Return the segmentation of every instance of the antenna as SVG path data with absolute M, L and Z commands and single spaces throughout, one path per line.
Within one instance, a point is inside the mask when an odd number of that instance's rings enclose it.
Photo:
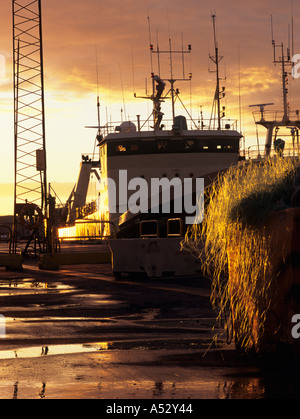
M 156 51 L 153 47 L 153 45 L 150 45 L 150 50 L 152 54 L 168 54 L 170 62 L 170 79 L 164 78 L 172 85 L 168 93 L 171 93 L 172 105 L 172 113 L 173 123 L 175 126 L 175 96 L 178 97 L 178 89 L 175 93 L 174 85 L 176 81 L 191 81 L 192 75 L 190 72 L 188 79 L 184 75 L 184 62 L 182 62 L 183 68 L 183 77 L 174 79 L 173 68 L 173 54 L 181 54 L 182 57 L 184 57 L 184 54 L 188 54 L 191 53 L 191 47 L 190 43 L 185 51 L 182 46 L 181 50 L 172 50 L 172 41 L 169 37 L 169 50 L 165 50 L 161 51 L 157 45 Z M 154 78 L 154 74 L 152 71 L 152 79 L 156 81 Z M 154 93 L 153 96 L 154 99 Z
M 185 68 L 184 57 L 184 53 L 183 38 L 183 32 L 182 34 L 182 56 L 183 72 L 183 78 L 185 78 Z
M 132 81 L 133 91 L 135 91 L 135 70 L 134 55 L 133 46 L 132 49 Z
M 153 61 L 152 54 L 153 46 L 151 34 L 151 25 L 149 13 L 147 17 L 148 21 L 148 28 L 149 36 L 150 54 L 151 72 L 151 74 L 154 74 L 153 65 Z M 153 96 L 154 98 L 155 90 L 155 84 L 153 78 L 152 81 L 152 88 Z M 146 95 L 148 94 L 147 91 L 147 86 L 146 89 Z M 158 64 L 159 62 L 159 54 L 158 56 Z M 157 48 L 158 50 L 158 46 L 157 44 Z M 158 40 L 157 41 L 158 43 Z M 146 82 L 147 84 L 147 81 Z
M 100 122 L 100 105 L 99 88 L 99 72 L 98 61 L 98 57 L 97 46 L 95 46 L 96 60 L 96 67 L 97 85 L 97 114 L 98 124 L 99 130 L 98 128 L 98 133 L 99 137 L 101 135 Z
M 276 59 L 275 48 L 274 31 L 273 26 L 273 17 L 271 14 L 271 33 L 272 43 L 274 56 L 273 57 L 273 61 L 275 64 Z
M 293 0 L 291 0 L 291 30 L 292 46 L 292 56 L 294 56 L 294 28 L 293 11 Z
M 284 45 L 282 41 L 280 44 L 276 44 L 276 43 L 273 36 L 273 23 L 272 14 L 271 17 L 271 24 L 272 40 L 272 44 L 274 53 L 274 57 L 273 61 L 276 66 L 277 63 L 281 64 L 282 68 L 282 81 L 283 103 L 283 110 L 284 112 L 282 121 L 285 122 L 289 121 L 287 95 L 288 94 L 287 83 L 288 82 L 287 78 L 288 74 L 286 71 L 286 66 L 288 65 L 292 65 L 289 47 L 287 49 L 287 54 L 285 57 L 284 50 Z M 276 53 L 279 47 L 280 51 L 280 54 L 278 58 L 276 57 Z
M 220 56 L 219 53 L 218 44 L 216 34 L 216 15 L 214 12 L 211 17 L 212 17 L 213 25 L 214 42 L 215 52 L 215 56 L 211 56 L 209 53 L 209 57 L 216 67 L 216 70 L 214 70 L 216 74 L 216 89 L 214 98 L 213 103 L 211 118 L 212 120 L 212 115 L 215 108 L 216 106 L 217 108 L 217 112 L 218 130 L 222 129 L 221 128 L 221 122 L 220 99 L 224 97 L 225 97 L 225 88 L 222 88 L 222 91 L 220 91 L 219 63 L 223 58 L 223 56 Z M 224 116 L 224 112 L 223 111 L 222 117 Z
M 151 38 L 151 26 L 150 19 L 149 15 L 147 16 L 148 24 L 149 40 L 150 49 L 150 53 L 151 69 L 151 73 L 153 73 L 153 63 L 152 59 L 151 48 L 153 48 L 153 46 Z
M 242 132 L 242 107 L 241 88 L 241 80 L 240 61 L 240 45 L 238 42 L 238 78 L 239 92 L 238 96 L 239 100 L 239 114 L 240 128 L 240 132 Z M 245 154 L 245 135 L 244 138 L 244 156 Z
M 160 60 L 159 49 L 159 45 L 158 32 L 156 28 L 156 35 L 157 43 L 157 47 L 158 55 L 157 53 L 158 65 L 158 72 L 159 76 L 161 75 Z
M 172 49 L 172 42 L 170 32 L 169 16 L 167 10 L 168 19 L 169 45 L 169 49 L 165 50 L 160 50 L 158 36 L 158 32 L 156 29 L 156 48 L 152 42 L 150 20 L 149 13 L 147 17 L 148 21 L 150 51 L 151 73 L 152 85 L 153 91 L 152 95 L 148 95 L 147 82 L 146 78 L 146 96 L 137 96 L 135 92 L 133 97 L 137 98 L 150 99 L 153 103 L 153 109 L 152 113 L 148 119 L 153 115 L 154 126 L 154 130 L 161 130 L 163 126 L 161 124 L 162 118 L 164 114 L 161 111 L 161 103 L 170 98 L 168 95 L 171 94 L 172 104 L 172 112 L 173 126 L 175 126 L 175 99 L 179 98 L 179 90 L 174 88 L 175 81 L 191 81 L 192 73 L 190 73 L 188 78 L 185 77 L 185 73 L 184 54 L 191 52 L 191 45 L 188 45 L 187 51 L 183 49 L 183 36 L 182 39 L 182 45 L 181 50 L 176 51 Z M 173 72 L 173 54 L 181 54 L 182 58 L 183 78 L 175 78 Z M 161 75 L 161 64 L 160 60 L 161 54 L 168 54 L 170 67 L 170 77 L 163 78 Z M 155 74 L 153 68 L 153 61 L 152 54 L 157 54 L 158 73 Z M 170 90 L 163 97 L 163 93 L 166 85 L 167 80 L 171 85 Z
M 121 64 L 119 63 L 120 78 L 121 84 L 122 93 L 123 103 L 125 119 L 126 121 L 126 112 L 125 99 L 124 92 L 123 79 L 122 75 Z M 121 109 L 122 123 L 123 121 L 123 109 Z

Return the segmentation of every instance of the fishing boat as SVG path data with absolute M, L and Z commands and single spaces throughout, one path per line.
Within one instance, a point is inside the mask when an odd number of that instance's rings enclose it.
M 98 112 L 97 140 L 99 151 L 99 158 L 87 155 L 82 156 L 81 168 L 78 181 L 68 201 L 67 228 L 59 229 L 59 237 L 70 236 L 100 235 L 110 238 L 109 242 L 113 256 L 113 270 L 116 277 L 124 273 L 144 273 L 151 277 L 169 275 L 199 274 L 200 269 L 199 264 L 190 254 L 180 251 L 180 243 L 189 225 L 202 220 L 199 211 L 199 202 L 203 202 L 204 188 L 209 185 L 217 174 L 236 164 L 244 157 L 240 155 L 240 140 L 242 136 L 237 129 L 237 121 L 225 119 L 224 107 L 220 107 L 220 101 L 225 95 L 225 88 L 220 86 L 218 46 L 215 38 L 215 56 L 211 57 L 216 65 L 216 90 L 214 96 L 214 114 L 207 123 L 201 118 L 197 121 L 193 120 L 181 100 L 179 90 L 175 86 L 177 81 L 191 81 L 192 73 L 185 77 L 184 70 L 180 78 L 174 76 L 172 58 L 170 60 L 170 77 L 162 77 L 160 73 L 151 72 L 152 94 L 141 97 L 152 102 L 153 108 L 149 117 L 144 122 L 138 114 L 136 120 L 124 121 L 119 124 L 108 123 L 100 127 L 100 116 Z M 91 173 L 96 174 L 99 187 L 97 200 L 86 206 L 86 196 Z M 150 55 L 166 53 L 173 58 L 178 51 L 172 51 L 171 41 L 169 51 L 162 51 L 150 44 Z M 170 100 L 172 115 L 171 121 L 164 119 L 163 104 Z M 188 115 L 175 115 L 175 101 L 181 102 Z M 180 52 L 181 57 L 192 52 L 189 44 L 187 50 Z M 93 222 L 97 233 L 91 233 Z M 213 16 L 214 32 L 215 34 L 215 16 Z M 179 261 L 182 256 L 184 260 L 182 265 Z M 98 111 L 100 107 L 98 98 Z

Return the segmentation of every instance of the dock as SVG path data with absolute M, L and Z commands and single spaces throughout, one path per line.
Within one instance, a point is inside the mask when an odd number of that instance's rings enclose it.
M 0 341 L 0 365 L 1 371 L 0 386 L 2 398 L 45 398 L 53 399 L 57 398 L 140 399 L 167 399 L 238 398 L 244 396 L 254 398 L 265 398 L 282 395 L 281 375 L 278 366 L 270 370 L 270 358 L 267 363 L 238 354 L 221 331 L 216 328 L 216 315 L 210 304 L 210 282 L 207 278 L 152 280 L 140 279 L 116 281 L 113 276 L 110 263 L 61 266 L 59 270 L 39 269 L 38 260 L 31 258 L 24 261 L 22 271 L 17 272 L 0 268 L 0 289 L 1 319 L 5 321 L 5 334 Z M 283 370 L 290 384 L 299 371 L 294 364 Z M 287 387 L 286 392 L 297 391 L 297 386 Z

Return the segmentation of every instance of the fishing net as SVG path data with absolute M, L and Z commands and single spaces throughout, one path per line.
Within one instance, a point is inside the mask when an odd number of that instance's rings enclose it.
M 233 167 L 217 177 L 207 192 L 204 222 L 200 225 L 190 226 L 183 245 L 201 259 L 204 273 L 212 279 L 211 301 L 218 314 L 218 321 L 226 328 L 233 324 L 236 346 L 246 350 L 258 345 L 264 330 L 265 323 L 276 286 L 276 277 L 280 269 L 279 264 L 286 252 L 285 238 L 275 234 L 269 223 L 270 214 L 290 208 L 300 182 L 300 173 L 299 164 L 292 160 L 277 157 L 258 163 L 251 162 Z M 280 229 L 286 231 L 290 228 L 286 220 L 281 223 Z M 231 322 L 223 322 L 229 315 Z

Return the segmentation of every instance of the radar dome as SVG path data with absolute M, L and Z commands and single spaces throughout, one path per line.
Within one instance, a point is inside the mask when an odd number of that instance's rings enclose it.
M 124 133 L 127 133 L 136 132 L 136 125 L 130 121 L 125 121 L 127 122 L 123 122 L 118 128 L 117 126 L 117 131 Z

